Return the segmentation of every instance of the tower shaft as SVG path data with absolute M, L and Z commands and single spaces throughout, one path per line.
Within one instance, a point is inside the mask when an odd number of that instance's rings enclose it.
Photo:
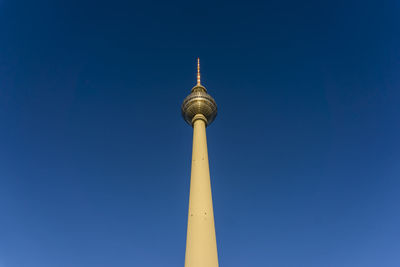
M 193 140 L 192 161 L 191 172 L 190 191 L 187 236 L 185 263 L 185 267 L 218 267 L 218 258 L 215 231 L 214 218 L 211 189 L 209 167 L 206 133 L 206 123 L 207 119 L 201 114 L 197 114 L 193 119 Z

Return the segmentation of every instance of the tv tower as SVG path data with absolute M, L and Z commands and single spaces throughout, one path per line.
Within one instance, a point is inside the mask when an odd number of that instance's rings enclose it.
M 184 99 L 181 109 L 184 120 L 193 127 L 193 142 L 190 189 L 187 235 L 185 261 L 185 267 L 218 267 L 218 258 L 216 241 L 213 209 L 208 156 L 206 133 L 206 127 L 212 123 L 217 114 L 217 105 L 213 98 L 207 93 L 207 89 L 201 84 L 200 77 L 200 63 L 198 57 L 197 62 L 197 84 L 191 89 L 191 93 Z

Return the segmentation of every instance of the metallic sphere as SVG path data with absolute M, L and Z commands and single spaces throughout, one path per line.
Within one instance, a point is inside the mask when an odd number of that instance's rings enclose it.
M 198 84 L 191 90 L 191 92 L 184 100 L 181 109 L 184 120 L 190 125 L 192 125 L 192 120 L 195 115 L 200 114 L 204 116 L 207 120 L 207 125 L 211 124 L 215 118 L 217 114 L 217 106 L 215 100 L 208 94 L 206 89 L 202 85 Z

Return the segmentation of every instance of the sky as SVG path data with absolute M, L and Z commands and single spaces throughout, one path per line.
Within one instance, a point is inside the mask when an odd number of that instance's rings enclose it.
M 0 0 L 0 267 L 175 267 L 184 265 L 192 141 L 192 128 L 181 119 L 180 105 L 195 83 L 196 57 L 201 59 L 202 82 L 218 103 L 218 116 L 207 132 L 217 240 L 220 267 L 399 267 L 400 263 L 400 2 L 383 0 L 271 1 L 100 1 Z

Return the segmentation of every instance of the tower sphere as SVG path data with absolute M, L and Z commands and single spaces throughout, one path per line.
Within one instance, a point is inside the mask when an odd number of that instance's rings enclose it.
M 217 114 L 217 106 L 215 101 L 207 92 L 206 88 L 198 83 L 197 85 L 192 88 L 191 92 L 184 100 L 181 108 L 183 117 L 186 122 L 190 125 L 192 125 L 192 121 L 195 116 L 199 114 L 199 115 L 203 115 L 206 119 L 206 124 L 209 125 L 213 122 Z
M 193 125 L 193 118 L 197 115 L 196 119 L 199 118 L 205 118 L 206 125 L 210 125 L 216 117 L 217 113 L 217 106 L 215 101 L 207 92 L 206 88 L 201 84 L 200 77 L 200 61 L 198 57 L 197 62 L 197 83 L 192 89 L 190 94 L 185 98 L 181 107 L 182 115 L 184 119 L 189 125 Z

